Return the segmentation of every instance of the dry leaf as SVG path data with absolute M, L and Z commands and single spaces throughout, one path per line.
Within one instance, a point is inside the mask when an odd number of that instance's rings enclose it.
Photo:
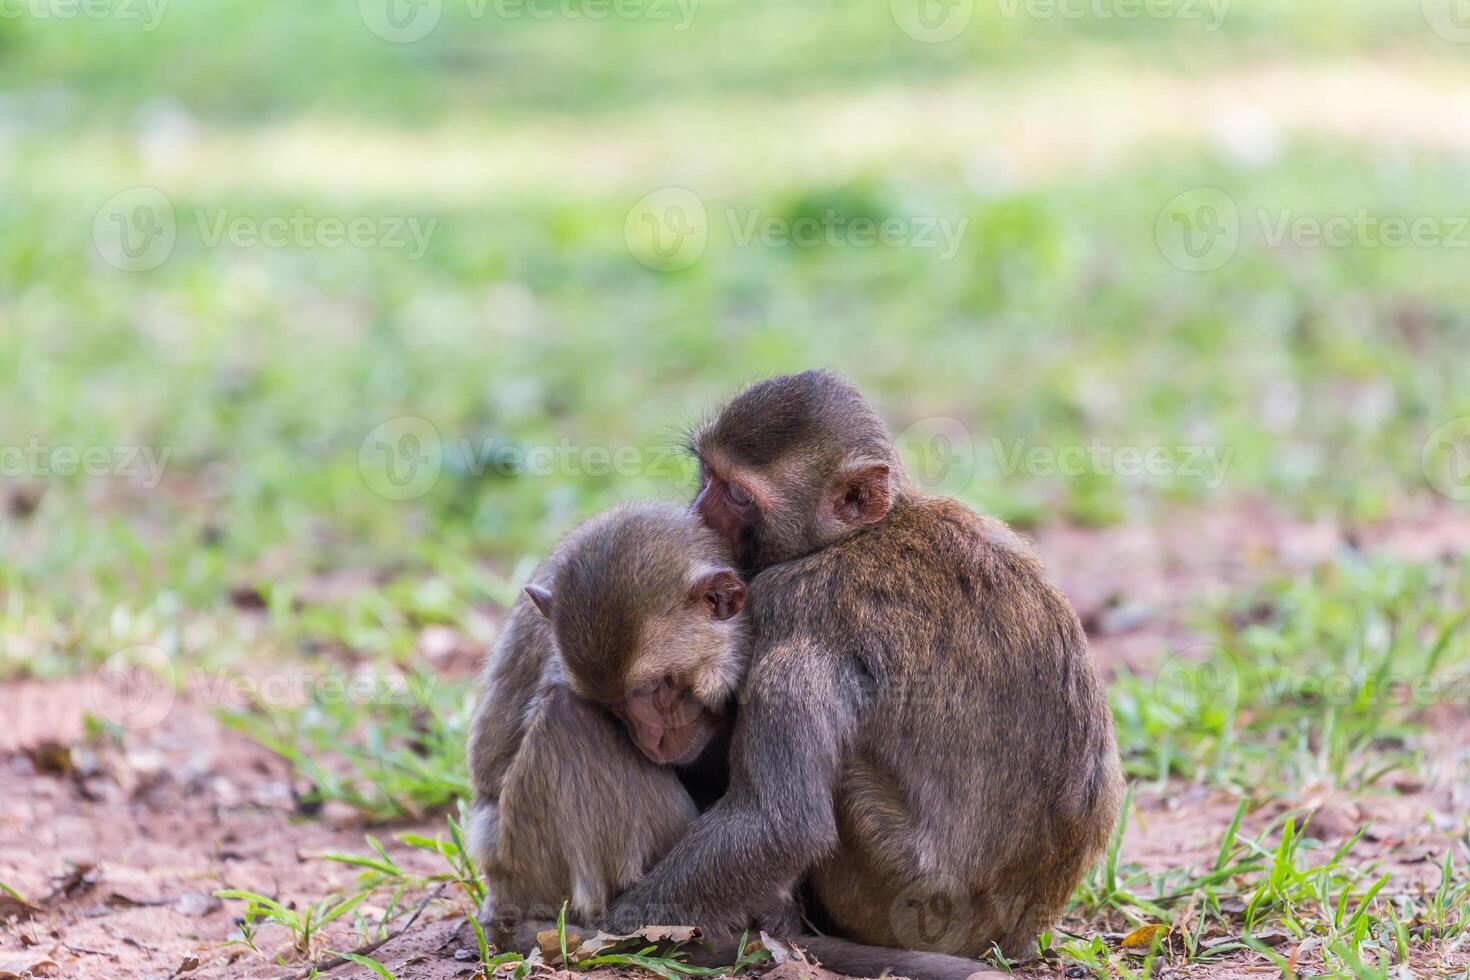
M 53 906 L 72 899 L 93 887 L 102 877 L 95 864 L 83 863 L 72 868 L 63 876 L 42 903 L 48 906 Z
M 799 952 L 783 942 L 771 936 L 762 929 L 757 940 L 753 940 L 746 945 L 745 953 L 748 955 L 757 950 L 764 949 L 771 957 L 772 966 L 779 966 L 799 956 Z
M 0 955 L 0 980 L 29 980 L 33 977 L 49 977 L 58 976 L 60 968 L 58 964 L 45 955 L 36 954 L 16 955 Z
M 25 754 L 29 759 L 37 772 L 50 775 L 66 775 L 75 770 L 71 746 L 52 741 L 46 741 L 25 750 Z
M 629 934 L 612 934 L 599 931 L 592 938 L 584 940 L 570 931 L 566 934 L 568 955 L 573 965 L 615 948 L 625 943 L 636 942 L 642 945 L 672 943 L 682 943 L 702 938 L 702 933 L 697 927 L 652 925 L 643 927 Z M 548 963 L 560 965 L 561 953 L 559 938 L 555 929 L 537 933 L 537 943 L 540 951 Z
M 536 938 L 538 948 L 546 962 L 558 965 L 561 963 L 561 949 L 560 934 L 555 929 L 538 932 Z M 567 949 L 575 961 L 576 956 L 571 952 L 577 949 L 581 940 L 579 935 L 568 929 L 565 934 Z
M 1124 950 L 1149 951 L 1156 941 L 1161 941 L 1168 934 L 1168 927 L 1160 924 L 1151 924 L 1139 927 L 1125 936 L 1122 941 L 1121 945 Z
M 31 918 L 40 913 L 39 909 L 19 897 L 0 891 L 0 921 L 15 918 Z

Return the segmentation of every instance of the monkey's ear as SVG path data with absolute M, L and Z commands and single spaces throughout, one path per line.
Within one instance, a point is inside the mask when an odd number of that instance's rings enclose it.
M 691 588 L 691 598 L 703 603 L 714 620 L 728 620 L 737 614 L 743 606 L 747 595 L 746 587 L 735 572 L 726 567 L 698 576 Z
M 553 600 L 553 595 L 549 590 L 537 585 L 527 585 L 524 591 L 531 599 L 543 616 L 549 621 L 551 617 Z
M 834 503 L 834 513 L 839 520 L 852 525 L 864 525 L 874 523 L 882 519 L 892 506 L 892 491 L 889 465 L 882 463 L 864 463 L 844 468 L 841 472 Z

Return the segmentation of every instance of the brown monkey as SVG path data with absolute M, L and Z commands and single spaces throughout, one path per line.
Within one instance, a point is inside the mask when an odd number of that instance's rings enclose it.
M 759 382 L 738 395 L 691 440 L 702 469 L 696 509 L 757 575 L 751 583 L 753 649 L 730 748 L 730 790 L 654 868 L 613 904 L 614 922 L 695 922 L 715 934 L 735 931 L 775 884 L 803 875 L 831 930 L 864 943 L 980 955 L 996 947 L 1013 959 L 1033 952 L 1037 935 L 1054 923 L 1078 881 L 1104 846 L 1117 814 L 1124 785 L 1104 690 L 1076 615 L 1029 548 L 1000 522 L 978 516 L 957 502 L 925 495 L 909 480 L 880 418 L 858 392 L 832 373 L 809 372 Z
M 645 504 L 617 508 L 575 529 L 538 570 L 513 608 L 487 664 L 468 751 L 474 792 L 469 831 L 472 853 L 486 874 L 492 895 L 484 914 L 503 940 L 512 922 L 553 919 L 566 899 L 574 922 L 594 922 L 615 893 L 632 882 L 682 834 L 698 809 L 673 767 L 694 763 L 722 728 L 724 708 L 742 675 L 747 654 L 747 627 L 741 611 L 746 592 L 721 541 L 690 513 L 671 505 Z M 723 771 L 723 756 L 712 764 Z
M 469 752 L 474 793 L 469 831 L 471 853 L 485 873 L 491 894 L 482 915 L 499 947 L 527 949 L 538 932 L 552 927 L 564 899 L 574 924 L 595 925 L 611 896 L 634 881 L 685 832 L 698 812 L 677 772 L 689 777 L 691 763 L 724 775 L 726 709 L 744 673 L 749 648 L 744 585 L 730 567 L 730 550 L 693 513 L 662 504 L 628 505 L 588 521 L 570 534 L 539 569 L 514 607 L 487 665 L 473 722 Z M 916 978 L 966 976 L 973 965 L 949 957 L 871 949 L 837 939 L 799 938 L 827 963 L 857 975 L 895 971 Z M 746 919 L 778 935 L 793 936 L 800 927 L 790 895 L 796 877 L 774 882 Z M 695 954 L 696 961 L 711 966 L 733 962 L 737 950 L 726 940 Z

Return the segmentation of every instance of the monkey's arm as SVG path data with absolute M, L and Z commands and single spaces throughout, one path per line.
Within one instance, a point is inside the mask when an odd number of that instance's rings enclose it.
M 838 844 L 832 792 L 844 753 L 856 726 L 858 687 L 840 660 L 805 643 L 790 643 L 758 652 L 742 693 L 743 702 L 731 743 L 729 791 L 648 875 L 615 902 L 609 919 L 618 928 L 654 923 L 700 925 L 713 936 L 736 934 Z

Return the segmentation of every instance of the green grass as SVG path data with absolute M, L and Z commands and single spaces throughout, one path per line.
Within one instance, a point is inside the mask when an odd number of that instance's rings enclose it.
M 328 799 L 347 804 L 378 820 L 423 816 L 470 795 L 464 749 L 468 738 L 468 690 L 429 674 L 391 675 L 375 678 L 325 673 L 312 684 L 311 703 L 304 706 L 255 706 L 255 710 L 222 713 L 223 720 L 281 755 L 310 786 L 297 801 L 310 812 Z M 369 696 L 360 700 L 350 695 L 355 689 Z
M 227 944 L 241 946 L 261 957 L 271 956 L 268 940 L 284 934 L 290 945 L 274 959 L 283 966 L 340 957 L 387 977 L 386 966 L 366 955 L 416 921 L 426 906 L 433 903 L 456 905 L 463 910 L 473 933 L 482 977 L 495 976 L 499 967 L 512 966 L 511 975 L 518 979 L 529 974 L 537 961 L 517 951 L 492 951 L 475 913 L 486 899 L 486 889 L 466 850 L 460 821 L 450 816 L 446 833 L 433 838 L 411 833 L 395 835 L 399 847 L 436 855 L 440 871 L 425 873 L 410 870 L 375 836 L 365 836 L 368 854 L 323 854 L 319 859 L 361 869 L 352 887 L 343 893 L 328 895 L 299 909 L 269 896 L 243 889 L 226 889 L 214 893 L 221 898 L 245 903 L 239 921 L 241 935 Z M 638 968 L 668 979 L 739 974 L 770 960 L 768 950 L 747 948 L 744 938 L 735 962 L 727 967 L 714 968 L 691 965 L 683 943 L 651 943 L 637 936 L 607 941 L 589 954 L 569 947 L 565 903 L 555 924 L 562 963 L 573 963 L 582 970 L 613 966 Z M 329 944 L 342 945 L 344 940 L 356 943 L 363 953 L 329 951 Z M 328 927 L 350 921 L 353 927 L 345 933 L 339 927 L 329 938 Z M 362 907 L 383 908 L 374 918 L 362 915 Z
M 713 241 L 700 265 L 680 273 L 656 274 L 631 261 L 621 237 L 628 201 L 601 197 L 568 206 L 530 200 L 446 212 L 424 260 L 320 249 L 237 255 L 188 245 L 154 273 L 97 272 L 89 255 L 90 204 L 47 195 L 26 199 L 9 243 L 40 237 L 33 256 L 0 258 L 7 329 L 0 339 L 0 446 L 145 447 L 169 457 L 157 490 L 122 477 L 27 477 L 18 484 L 44 491 L 32 516 L 0 526 L 7 633 L 25 641 L 6 648 L 0 669 L 48 674 L 138 641 L 165 645 L 184 613 L 217 611 L 238 586 L 293 593 L 334 569 L 374 569 L 388 584 L 333 611 L 279 599 L 281 632 L 402 656 L 411 636 L 398 628 L 423 587 L 449 592 L 432 616 L 452 620 L 495 601 L 502 582 L 582 515 L 628 496 L 687 494 L 691 469 L 671 452 L 681 427 L 748 378 L 819 363 L 849 369 L 879 401 L 913 455 L 941 453 L 938 487 L 1025 526 L 1059 519 L 1106 525 L 1179 505 L 1216 506 L 1262 494 L 1299 513 L 1371 520 L 1428 494 L 1419 449 L 1440 422 L 1469 413 L 1458 355 L 1470 339 L 1458 253 L 1315 252 L 1291 257 L 1249 243 L 1219 275 L 1193 275 L 1168 267 L 1151 242 L 1152 215 L 1180 187 L 1223 182 L 1260 206 L 1335 213 L 1382 194 L 1375 165 L 1323 152 L 1299 154 L 1250 176 L 1198 160 L 1128 181 L 1086 180 L 992 198 L 895 182 L 769 188 L 757 194 L 707 195 L 710 207 L 755 208 L 794 221 L 831 201 L 875 219 L 908 212 L 915 191 L 935 197 L 924 209 L 968 218 L 971 230 L 951 262 L 902 251 L 803 253 Z M 439 478 L 422 498 L 384 498 L 369 435 L 400 415 L 428 419 L 440 437 Z M 1458 166 L 1416 163 L 1397 211 L 1438 213 L 1462 190 Z M 288 200 L 180 197 L 178 205 L 265 215 L 290 210 Z M 1159 458 L 1149 473 L 1081 456 L 1093 445 Z M 567 444 L 570 463 L 528 464 L 525 456 Z M 935 417 L 958 419 L 958 438 L 935 448 Z M 373 213 L 374 202 L 321 203 L 327 213 Z M 611 475 L 596 462 L 623 451 L 632 462 Z
M 1127 814 L 1104 860 L 1077 892 L 1070 914 L 1097 926 L 1098 920 L 1123 922 L 1130 935 L 1110 943 L 1097 935 L 1069 937 L 1064 932 L 1044 938 L 1042 946 L 1105 977 L 1145 954 L 1164 965 L 1205 964 L 1251 951 L 1284 966 L 1273 949 L 1310 940 L 1316 952 L 1285 972 L 1304 973 L 1315 962 L 1333 976 L 1351 975 L 1367 961 L 1377 969 L 1406 965 L 1413 950 L 1452 948 L 1470 927 L 1470 883 L 1456 873 L 1454 850 L 1445 851 L 1439 888 L 1432 893 L 1387 889 L 1393 877 L 1353 854 L 1367 827 L 1329 853 L 1313 838 L 1309 819 L 1300 824 L 1295 813 L 1276 818 L 1253 837 L 1240 831 L 1249 804 L 1243 800 L 1221 841 L 1213 867 L 1189 867 L 1151 874 L 1119 861 Z M 1133 945 L 1135 935 L 1154 940 Z M 1461 860 L 1470 854 L 1461 842 Z
M 1345 558 L 1304 579 L 1277 583 L 1236 600 L 1211 623 L 1212 643 L 1173 654 L 1147 676 L 1122 672 L 1113 685 L 1114 707 L 1126 763 L 1134 776 L 1163 782 L 1176 776 L 1261 797 L 1282 788 L 1320 784 L 1362 791 L 1387 778 L 1421 776 L 1427 742 L 1426 714 L 1437 705 L 1462 703 L 1470 674 L 1470 631 L 1465 610 L 1470 599 L 1470 566 Z

